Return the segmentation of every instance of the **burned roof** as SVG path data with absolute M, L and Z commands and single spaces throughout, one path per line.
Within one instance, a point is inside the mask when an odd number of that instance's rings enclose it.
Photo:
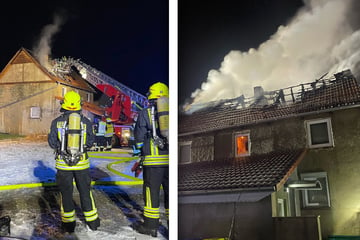
M 355 106 L 360 104 L 360 88 L 358 82 L 349 70 L 335 74 L 333 78 L 317 80 L 313 82 L 275 91 L 269 92 L 270 97 L 266 98 L 264 94 L 261 99 L 254 99 L 251 101 L 246 101 L 243 96 L 237 98 L 210 103 L 205 107 L 190 114 L 179 114 L 179 136 L 183 135 L 207 132 L 229 128 L 243 126 L 261 122 L 274 121 L 279 119 L 288 118 L 308 113 L 322 111 L 332 111 L 351 106 Z M 285 94 L 286 89 L 289 93 Z
M 55 61 L 49 60 L 45 62 L 49 64 L 43 64 L 33 55 L 32 51 L 24 48 L 20 48 L 7 65 L 0 73 L 0 75 L 4 74 L 8 70 L 10 65 L 14 64 L 25 63 L 33 63 L 51 79 L 51 81 L 57 82 L 61 84 L 91 92 L 95 93 L 96 91 L 87 83 L 85 79 L 82 78 L 80 74 L 72 69 L 66 72 L 54 71 L 54 69 L 57 65 Z M 51 65 L 53 69 L 49 69 Z
M 64 57 L 60 59 L 53 59 L 49 62 L 51 66 L 51 68 L 49 71 L 52 75 L 56 76 L 56 80 L 60 83 L 63 84 L 89 91 L 96 92 L 87 81 L 83 78 L 82 77 L 80 73 L 76 68 L 69 65 L 63 66 L 63 62 L 68 58 Z
M 180 195 L 189 194 L 217 192 L 218 191 L 224 192 L 251 190 L 256 191 L 270 189 L 273 191 L 280 188 L 285 182 L 305 155 L 306 150 L 289 150 L 287 151 L 281 151 L 258 155 L 228 159 L 198 162 L 189 164 L 179 165 L 178 190 Z

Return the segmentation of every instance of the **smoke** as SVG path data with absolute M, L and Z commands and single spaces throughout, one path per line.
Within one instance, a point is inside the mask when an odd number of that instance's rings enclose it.
M 41 65 L 45 67 L 45 68 L 49 70 L 52 68 L 51 67 L 48 60 L 51 55 L 52 41 L 53 36 L 58 32 L 59 32 L 60 28 L 64 22 L 64 20 L 60 15 L 56 14 L 55 14 L 53 19 L 53 23 L 45 26 L 42 30 L 41 35 L 38 42 L 32 51 L 33 51 L 34 55 Z
M 328 72 L 327 76 L 346 69 L 350 69 L 356 77 L 360 72 L 360 30 L 356 23 L 359 4 L 351 0 L 307 0 L 305 5 L 287 25 L 278 27 L 278 31 L 256 49 L 250 49 L 246 52 L 234 50 L 229 52 L 224 58 L 219 70 L 209 70 L 207 81 L 202 84 L 201 88 L 192 92 L 193 104 L 199 104 L 222 99 L 234 98 L 243 94 L 247 97 L 252 97 L 254 86 L 262 86 L 266 92 L 313 81 Z

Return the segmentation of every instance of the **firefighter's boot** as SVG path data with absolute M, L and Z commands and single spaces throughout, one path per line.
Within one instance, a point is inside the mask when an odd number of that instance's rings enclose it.
M 0 235 L 3 236 L 9 236 L 10 234 L 10 224 L 11 218 L 9 216 L 5 216 L 0 218 Z
M 97 229 L 100 225 L 100 220 L 98 217 L 96 220 L 92 221 L 86 222 L 90 229 L 94 231 L 98 230 Z
M 155 229 L 147 228 L 144 224 L 140 223 L 137 223 L 133 225 L 134 230 L 138 232 L 139 233 L 152 236 L 153 237 L 157 237 L 157 229 L 153 228 Z
M 76 223 L 75 221 L 71 222 L 62 222 L 61 227 L 64 232 L 73 233 L 75 229 Z

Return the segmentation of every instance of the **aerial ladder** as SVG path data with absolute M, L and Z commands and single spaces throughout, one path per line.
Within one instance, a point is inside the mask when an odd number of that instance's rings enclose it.
M 93 86 L 107 96 L 107 104 L 104 106 L 100 106 L 87 102 L 84 103 L 83 108 L 101 117 L 110 118 L 114 126 L 114 134 L 112 144 L 114 146 L 129 146 L 132 144 L 128 141 L 132 139 L 132 132 L 134 123 L 137 117 L 137 112 L 147 105 L 147 98 L 143 95 L 126 86 L 113 78 L 83 62 L 78 59 L 74 59 L 70 57 L 63 57 L 63 58 L 55 60 L 56 64 L 54 64 L 55 71 L 59 73 L 69 73 L 74 66 L 82 77 L 84 79 Z
M 114 79 L 102 72 L 79 60 L 74 60 L 73 62 L 72 60 L 72 65 L 77 68 L 77 69 L 84 79 L 94 86 L 96 87 L 99 85 L 110 85 L 122 92 L 126 95 L 129 96 L 133 104 L 135 104 L 142 108 L 146 105 L 147 101 L 147 98 L 143 95 L 126 86 L 118 81 Z

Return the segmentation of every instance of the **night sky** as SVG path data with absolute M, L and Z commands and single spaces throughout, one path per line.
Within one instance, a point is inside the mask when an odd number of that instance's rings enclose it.
M 2 7 L 0 18 L 1 28 L 0 67 L 1 71 L 21 47 L 32 50 L 40 38 L 42 30 L 46 25 L 53 24 L 55 13 L 64 21 L 57 33 L 53 35 L 51 45 L 51 58 L 59 58 L 63 56 L 68 56 L 78 59 L 108 75 L 136 91 L 145 95 L 149 85 L 158 81 L 168 83 L 169 41 L 168 43 L 169 32 L 168 28 L 169 22 L 169 1 L 163 0 L 148 1 L 144 0 L 98 1 L 81 1 L 77 0 L 47 1 L 8 1 L 6 7 Z
M 303 4 L 302 0 L 244 0 L 240 1 L 232 0 L 213 0 L 205 1 L 179 0 L 178 11 L 179 16 L 178 25 L 179 31 L 178 35 L 179 59 L 178 89 L 179 93 L 179 104 L 190 98 L 192 92 L 201 87 L 201 83 L 206 81 L 209 70 L 214 69 L 218 69 L 225 56 L 231 50 L 248 51 L 249 48 L 257 48 L 260 44 L 269 39 L 270 36 L 275 33 L 280 25 L 285 25 Z

